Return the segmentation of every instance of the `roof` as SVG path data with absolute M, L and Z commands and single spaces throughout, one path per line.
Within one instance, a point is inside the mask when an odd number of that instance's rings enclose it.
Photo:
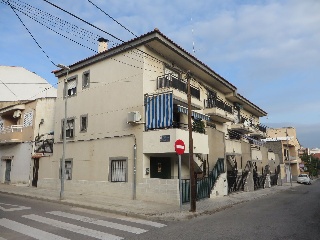
M 142 45 L 146 45 L 154 49 L 159 45 L 153 44 L 152 46 L 152 41 L 156 40 L 160 42 L 172 51 L 177 53 L 180 57 L 199 68 L 215 79 L 225 90 L 228 89 L 229 93 L 233 92 L 237 96 L 237 100 L 241 99 L 244 103 L 248 104 L 248 110 L 252 111 L 260 117 L 268 115 L 266 112 L 236 92 L 238 90 L 235 86 L 218 74 L 207 65 L 185 50 L 166 36 L 157 29 L 154 30 L 138 37 L 111 48 L 106 51 L 99 53 L 85 59 L 79 61 L 69 66 L 71 70 L 69 71 L 77 70 L 85 66 L 93 63 L 99 61 L 101 61 L 112 56 L 128 50 L 136 48 Z M 60 69 L 52 72 L 58 77 L 65 75 L 66 70 Z
M 316 153 L 312 154 L 313 157 L 316 158 L 320 159 L 320 153 Z
M 11 101 L 32 100 L 40 98 L 51 97 L 57 97 L 57 90 L 50 84 L 47 81 L 36 74 L 22 67 L 14 66 L 0 66 L 0 102 Z

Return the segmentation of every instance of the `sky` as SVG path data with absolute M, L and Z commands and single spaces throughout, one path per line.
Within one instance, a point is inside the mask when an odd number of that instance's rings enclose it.
M 12 6 L 21 7 L 25 14 L 18 11 L 14 11 L 0 0 L 0 65 L 13 66 L 21 66 L 41 76 L 54 86 L 58 81 L 51 72 L 57 68 L 54 64 L 69 65 L 95 54 L 97 48 L 96 37 L 103 37 L 110 40 L 109 44 L 118 44 L 146 33 L 156 28 L 184 49 L 193 55 L 238 88 L 239 93 L 268 113 L 267 117 L 261 118 L 261 122 L 268 127 L 296 127 L 298 140 L 302 146 L 311 148 L 320 147 L 320 26 L 320 0 L 199 0 L 195 1 L 185 0 L 141 0 L 137 1 L 127 0 L 83 0 L 73 1 L 59 0 L 51 1 L 58 6 L 83 19 L 97 27 L 97 29 L 52 6 L 44 0 L 23 1 L 17 0 L 10 0 Z M 58 18 L 62 20 L 60 28 L 56 23 Z M 26 14 L 39 21 L 42 25 L 25 15 Z M 33 7 L 40 9 L 35 11 Z M 65 35 L 68 39 L 60 35 Z

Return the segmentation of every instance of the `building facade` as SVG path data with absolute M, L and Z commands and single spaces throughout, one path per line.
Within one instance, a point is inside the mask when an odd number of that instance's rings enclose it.
M 0 178 L 0 183 L 17 184 L 27 184 L 37 186 L 37 176 L 39 168 L 38 159 L 42 156 L 52 155 L 53 145 L 54 108 L 56 94 L 56 90 L 45 80 L 39 76 L 21 67 L 16 67 L 0 66 L 0 76 L 1 80 L 0 89 L 1 93 L 0 98 Z
M 190 84 L 193 147 L 195 171 L 199 178 L 211 175 L 218 162 L 224 165 L 222 174 L 216 182 L 217 190 L 211 191 L 213 195 L 227 195 L 227 169 L 234 170 L 236 165 L 244 169 L 251 159 L 261 162 L 259 168 L 269 163 L 268 152 L 259 147 L 264 143 L 260 140 L 265 134 L 266 128 L 260 124 L 260 117 L 266 116 L 266 112 L 239 94 L 234 86 L 203 63 L 185 51 L 155 28 L 155 30 L 116 47 L 106 50 L 69 66 L 71 70 L 63 69 L 54 72 L 59 81 L 55 120 L 54 150 L 52 158 L 48 161 L 40 161 L 39 186 L 58 190 L 61 186 L 59 178 L 61 170 L 63 146 L 63 121 L 67 118 L 66 133 L 67 142 L 65 152 L 65 191 L 91 192 L 121 197 L 178 204 L 179 200 L 179 184 L 178 157 L 175 151 L 174 143 L 180 138 L 185 144 L 185 152 L 182 156 L 181 179 L 190 179 L 189 160 L 188 117 L 188 79 Z M 67 104 L 67 117 L 63 112 Z

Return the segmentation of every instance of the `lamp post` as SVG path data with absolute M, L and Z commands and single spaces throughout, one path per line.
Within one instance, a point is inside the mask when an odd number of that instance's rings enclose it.
M 63 92 L 65 107 L 63 126 L 63 150 L 61 164 L 61 178 L 60 176 L 61 181 L 60 196 L 60 200 L 63 200 L 64 198 L 64 187 L 65 169 L 65 159 L 66 141 L 66 133 L 67 115 L 67 97 L 68 99 L 67 90 L 67 82 L 68 76 L 70 69 L 69 67 L 61 64 L 56 65 L 61 69 L 66 70 L 66 76 L 64 80 L 64 87 Z
M 196 186 L 195 179 L 194 166 L 193 151 L 193 147 L 192 128 L 191 117 L 192 113 L 191 108 L 191 94 L 190 81 L 191 75 L 190 71 L 188 71 L 186 76 L 187 80 L 187 89 L 188 109 L 188 122 L 189 142 L 189 160 L 190 180 L 190 212 L 196 212 Z
M 287 147 L 287 152 L 288 150 L 287 155 L 289 163 L 289 167 L 290 179 L 290 183 L 292 187 L 292 174 L 291 163 L 289 149 L 289 142 L 287 129 L 286 128 L 286 133 Z

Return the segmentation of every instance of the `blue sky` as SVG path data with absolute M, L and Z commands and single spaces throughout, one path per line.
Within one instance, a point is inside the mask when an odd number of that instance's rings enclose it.
M 200 0 L 196 1 L 184 0 L 174 0 L 169 2 L 165 0 L 140 1 L 124 0 L 90 0 L 138 36 L 157 28 L 163 33 L 186 50 L 194 55 L 238 88 L 238 92 L 267 112 L 268 116 L 260 120 L 269 127 L 282 127 L 291 126 L 296 128 L 299 141 L 305 147 L 320 147 L 320 83 L 319 79 L 320 69 L 320 0 L 284 0 L 280 1 L 264 0 Z M 0 65 L 21 66 L 36 73 L 54 85 L 57 81 L 51 71 L 57 69 L 36 44 L 12 10 L 0 0 Z M 87 35 L 73 36 L 65 32 L 65 28 L 57 31 L 87 47 L 81 46 L 61 36 L 18 12 L 19 15 L 39 44 L 55 64 L 61 63 L 68 65 L 92 55 L 97 47 L 95 41 L 87 41 Z M 125 41 L 132 39 L 134 36 L 96 8 L 87 0 L 76 1 L 54 0 L 55 4 L 79 16 L 89 22 Z M 116 43 L 120 42 L 55 8 L 42 0 L 25 1 L 31 5 L 84 29 L 91 32 L 96 36 L 102 36 Z M 12 4 L 22 2 L 19 0 L 11 0 Z

